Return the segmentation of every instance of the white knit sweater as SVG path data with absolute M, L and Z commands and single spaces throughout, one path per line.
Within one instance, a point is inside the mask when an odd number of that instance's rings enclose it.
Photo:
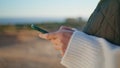
M 113 51 L 117 48 L 118 48 L 117 46 L 106 41 L 105 39 L 96 37 L 94 36 L 88 35 L 84 33 L 79 31 L 75 31 L 72 36 L 69 43 L 66 51 L 61 61 L 61 65 L 62 63 L 65 67 L 70 68 L 115 68 L 114 61 L 114 56 Z

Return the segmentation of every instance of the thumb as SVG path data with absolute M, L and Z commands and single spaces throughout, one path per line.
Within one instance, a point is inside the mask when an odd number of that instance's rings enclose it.
M 43 34 L 41 33 L 40 32 L 39 37 L 40 37 L 44 39 L 50 40 L 55 38 L 56 37 L 56 33 L 54 32 L 50 33 Z

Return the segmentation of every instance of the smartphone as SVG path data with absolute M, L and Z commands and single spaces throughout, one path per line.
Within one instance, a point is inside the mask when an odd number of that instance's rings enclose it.
M 40 32 L 44 34 L 49 32 L 33 24 L 31 24 L 31 28 Z

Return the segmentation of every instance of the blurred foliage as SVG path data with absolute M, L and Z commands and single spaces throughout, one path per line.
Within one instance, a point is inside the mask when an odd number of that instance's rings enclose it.
M 36 24 L 37 25 L 40 27 L 49 31 L 53 31 L 58 30 L 60 26 L 66 26 L 79 29 L 80 30 L 82 30 L 86 23 L 86 21 L 82 20 L 82 18 L 75 19 L 73 18 L 68 18 L 64 21 L 66 22 L 47 22 Z M 31 28 L 31 24 L 18 24 L 12 25 L 8 24 L 10 25 L 0 25 L 0 32 L 3 32 L 7 30 L 13 31 L 26 30 L 33 30 Z
M 45 23 L 41 24 L 38 24 L 39 26 L 49 31 L 54 31 L 59 29 L 61 25 L 62 26 L 66 26 L 79 29 L 81 30 L 83 27 L 81 24 L 77 23 L 68 23 L 70 24 L 66 23 L 51 23 L 53 24 L 49 23 Z

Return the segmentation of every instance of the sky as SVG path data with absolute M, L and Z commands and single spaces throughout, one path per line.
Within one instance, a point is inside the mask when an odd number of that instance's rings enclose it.
M 88 18 L 93 11 L 97 5 L 99 1 L 100 0 L 0 0 L 0 18 L 22 18 L 26 17 L 24 18 L 31 17 L 59 17 L 57 18 L 61 17 L 59 18 L 66 17 L 81 17 Z

